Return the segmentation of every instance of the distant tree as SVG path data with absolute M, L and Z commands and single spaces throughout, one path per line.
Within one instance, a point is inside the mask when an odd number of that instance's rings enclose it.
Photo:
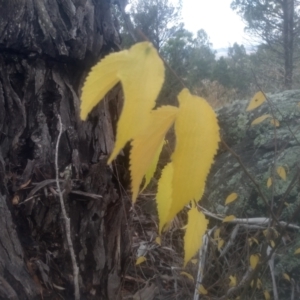
M 181 0 L 178 1 L 176 6 L 173 1 L 169 0 L 131 0 L 131 9 L 130 13 L 134 26 L 142 32 L 155 46 L 159 50 L 170 37 L 175 33 L 178 28 L 180 22 L 181 16 Z
M 247 53 L 245 47 L 236 43 L 232 47 L 228 48 L 228 63 L 230 70 L 231 83 L 232 87 L 236 89 L 239 95 L 243 97 L 247 96 L 247 95 L 251 89 L 251 86 L 254 81 L 253 75 L 251 71 L 252 65 L 251 67 L 251 62 L 250 57 Z
M 226 59 L 222 56 L 216 63 L 213 70 L 212 78 L 217 81 L 225 87 L 230 88 L 232 85 L 231 72 L 228 64 L 228 60 Z
M 179 29 L 174 34 L 164 45 L 161 51 L 163 56 L 177 76 L 181 78 L 187 87 L 192 90 L 198 85 L 201 84 L 201 80 L 206 79 L 210 79 L 215 61 L 215 54 L 211 47 L 208 36 L 204 30 L 199 30 L 195 38 L 191 32 L 183 28 L 185 24 L 181 24 Z M 166 98 L 169 99 L 176 95 L 182 87 L 178 79 L 171 71 L 167 69 L 166 74 L 166 85 L 161 94 Z M 168 99 L 167 102 L 171 102 Z
M 246 30 L 250 33 L 260 38 L 279 58 L 283 58 L 284 72 L 284 87 L 288 89 L 292 88 L 295 46 L 296 48 L 299 42 L 300 24 L 300 6 L 299 1 L 295 0 L 234 0 L 231 5 L 232 9 L 237 11 L 244 19 L 247 25 Z
M 266 45 L 263 44 L 258 46 L 256 51 L 250 55 L 251 67 L 255 74 L 255 76 L 261 87 L 267 92 L 280 92 L 284 78 L 285 73 L 284 68 L 282 61 L 275 52 L 270 50 L 270 48 Z M 297 79 L 297 73 L 293 72 L 294 73 L 293 77 L 295 78 L 294 83 Z M 297 64 L 295 64 L 295 72 L 297 69 Z
M 199 82 L 204 79 L 211 79 L 214 65 L 215 65 L 215 52 L 212 48 L 212 44 L 210 43 L 209 38 L 206 32 L 202 29 L 197 32 L 197 36 L 193 41 L 193 49 L 191 53 L 188 79 L 191 85 L 192 90 L 195 85 L 199 85 Z

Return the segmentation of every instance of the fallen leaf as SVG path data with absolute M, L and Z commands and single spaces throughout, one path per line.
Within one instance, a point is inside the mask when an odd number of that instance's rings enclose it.
M 276 119 L 271 119 L 270 122 L 273 126 L 278 127 L 280 126 L 280 122 Z
M 255 284 L 255 280 L 252 280 L 250 285 L 252 289 L 253 288 L 261 289 L 262 285 L 261 280 L 258 278 L 256 281 L 256 286 Z
M 250 265 L 253 270 L 255 269 L 259 261 L 259 256 L 258 254 L 254 254 L 250 256 Z
M 158 235 L 158 237 L 156 237 L 155 242 L 159 245 L 161 245 L 161 239 Z
M 208 293 L 208 291 L 202 286 L 204 285 L 200 285 L 198 289 L 198 293 L 201 295 L 207 295 Z
M 295 254 L 300 254 L 300 248 L 299 248 L 295 250 L 294 254 L 297 255 Z
M 220 238 L 219 240 L 218 238 L 218 251 L 220 251 L 223 246 L 225 242 L 224 240 Z
M 232 193 L 226 198 L 225 203 L 225 205 L 227 205 L 233 202 L 238 198 L 238 194 L 236 193 Z
M 246 110 L 246 111 L 250 111 L 255 109 L 264 103 L 266 99 L 265 95 L 260 91 L 258 92 L 257 92 L 251 100 Z
M 257 239 L 253 237 L 249 238 L 248 237 L 248 242 L 251 247 L 253 243 L 254 242 L 258 245 L 259 244 Z
M 290 281 L 290 277 L 287 273 L 283 273 L 284 280 L 285 279 L 287 280 Z
M 237 282 L 236 276 L 234 276 L 230 275 L 229 278 L 230 281 L 229 286 L 231 287 L 235 287 L 236 285 L 236 280 Z
M 278 174 L 282 179 L 283 180 L 285 181 L 286 179 L 286 172 L 284 168 L 285 167 L 280 166 L 277 168 L 277 172 Z
M 271 299 L 270 294 L 266 289 L 263 293 L 264 293 L 265 300 L 270 300 Z
M 147 260 L 146 257 L 142 256 L 141 256 L 137 258 L 135 266 L 136 265 L 138 265 L 146 261 Z
M 233 215 L 229 215 L 231 216 L 227 216 L 223 219 L 223 223 L 228 222 L 229 222 L 236 219 L 237 218 Z
M 184 276 L 185 276 L 190 279 L 190 280 L 194 282 L 194 279 L 192 275 L 188 273 L 183 271 L 184 272 L 179 273 Z
M 270 114 L 267 114 L 263 115 L 259 117 L 252 121 L 251 126 L 257 125 L 258 124 L 262 122 L 266 119 L 271 117 L 271 116 Z
M 14 195 L 14 196 L 12 200 L 12 204 L 15 206 L 19 204 L 20 200 L 20 198 L 18 194 Z
M 215 240 L 219 239 L 220 235 L 220 228 L 218 228 L 214 230 L 214 238 Z
M 270 178 L 272 177 L 268 178 L 267 182 L 267 186 L 269 189 L 272 184 L 272 178 Z

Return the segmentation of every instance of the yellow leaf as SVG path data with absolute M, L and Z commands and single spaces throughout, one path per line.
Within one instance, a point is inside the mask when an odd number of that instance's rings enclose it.
M 159 245 L 161 245 L 161 239 L 158 235 L 158 237 L 156 237 L 155 242 Z
M 159 222 L 159 233 L 161 233 L 163 228 L 166 223 L 168 223 L 168 216 L 169 212 L 172 202 L 172 187 L 173 169 L 173 165 L 174 164 L 170 163 L 165 166 L 165 167 L 162 172 L 160 179 L 158 183 L 158 189 L 156 197 L 157 208 L 158 212 Z
M 237 199 L 238 195 L 237 193 L 232 193 L 226 198 L 225 205 L 227 205 L 233 202 Z
M 189 260 L 193 257 L 197 250 L 201 247 L 202 243 L 202 238 L 205 233 L 206 230 L 208 225 L 208 220 L 206 219 L 204 214 L 200 211 L 198 211 L 197 207 L 194 207 L 188 211 L 188 220 L 187 229 L 184 238 L 184 250 L 185 254 L 184 261 L 184 266 L 186 265 Z
M 269 189 L 272 184 L 272 178 L 270 178 L 272 177 L 268 178 L 267 182 L 267 186 Z
M 208 293 L 208 291 L 202 286 L 204 285 L 200 285 L 198 289 L 198 293 L 201 295 L 207 295 Z
M 250 102 L 246 110 L 246 111 L 250 111 L 258 107 L 264 103 L 266 99 L 264 94 L 260 91 L 256 93 Z
M 123 67 L 126 63 L 128 55 L 128 51 L 122 51 L 120 52 L 111 54 L 107 56 L 94 66 L 91 71 L 88 75 L 82 89 L 81 104 L 81 109 L 80 116 L 82 120 L 86 120 L 88 113 L 102 100 L 106 93 L 116 85 L 120 80 L 118 73 L 119 69 Z
M 288 281 L 290 281 L 290 277 L 287 273 L 283 273 L 284 280 L 285 279 Z
M 152 175 L 155 171 L 160 152 L 163 145 L 165 135 L 168 130 L 173 123 L 175 119 L 178 108 L 170 106 L 163 106 L 158 109 L 151 112 L 150 115 L 150 122 L 143 132 L 134 139 L 131 144 L 132 148 L 130 154 L 130 164 L 132 192 L 132 201 L 135 202 L 137 197 L 140 185 L 142 181 L 143 177 L 148 170 L 152 168 Z
M 277 168 L 277 172 L 280 177 L 285 181 L 286 179 L 286 172 L 284 168 L 285 167 L 280 166 Z
M 273 249 L 275 246 L 275 242 L 272 240 L 270 240 L 270 244 Z
M 183 89 L 178 96 L 180 107 L 175 122 L 176 146 L 172 158 L 174 170 L 172 185 L 172 205 L 169 216 L 169 220 L 173 219 L 176 214 L 187 204 L 192 200 L 200 200 L 203 194 L 206 179 L 210 169 L 220 141 L 219 132 L 219 128 L 215 112 L 203 98 L 191 95 L 187 89 Z
M 265 300 L 270 300 L 271 298 L 270 293 L 266 290 L 262 293 L 264 293 Z
M 194 282 L 194 279 L 192 275 L 188 273 L 183 271 L 184 272 L 179 273 L 184 276 L 185 276 Z
M 141 192 L 148 186 L 150 182 L 153 177 L 156 170 L 160 155 L 161 152 L 164 144 L 164 142 L 162 142 L 160 146 L 158 148 L 153 160 L 150 165 L 145 175 L 145 182 L 141 191 Z
M 81 117 L 84 121 L 88 114 L 92 109 L 117 82 L 121 81 L 124 92 L 125 99 L 122 112 L 117 125 L 117 136 L 115 146 L 111 155 L 108 161 L 109 164 L 124 146 L 129 141 L 145 130 L 149 123 L 149 117 L 150 111 L 154 108 L 156 99 L 162 86 L 164 79 L 164 68 L 163 63 L 159 57 L 156 49 L 148 42 L 143 42 L 132 46 L 129 50 L 125 50 L 117 53 L 110 54 L 94 67 L 88 76 L 82 91 Z
M 220 251 L 223 246 L 225 242 L 223 239 L 218 239 L 218 250 Z
M 257 288 L 260 289 L 262 288 L 262 283 L 260 279 L 258 277 L 257 282 Z
M 214 238 L 215 240 L 219 239 L 220 235 L 220 228 L 216 228 L 218 229 L 214 230 Z
M 295 250 L 294 254 L 297 255 L 295 254 L 300 254 L 300 248 L 299 248 Z
M 286 202 L 284 202 L 284 205 L 288 207 L 290 204 Z
M 272 116 L 270 114 L 266 114 L 257 118 L 253 121 L 252 120 L 251 126 L 257 125 L 258 124 L 262 122 L 266 119 Z
M 230 281 L 229 286 L 231 287 L 235 287 L 236 285 L 236 280 L 237 282 L 236 276 L 234 276 L 230 275 L 229 277 Z
M 256 286 L 254 286 L 255 284 L 255 280 L 252 280 L 250 286 L 253 288 L 261 289 L 262 287 L 262 283 L 260 279 L 258 278 L 256 281 Z
M 194 264 L 197 264 L 198 263 L 198 259 L 193 259 L 190 261 Z
M 254 254 L 250 256 L 250 265 L 253 270 L 255 269 L 259 261 L 259 256 L 258 254 Z
M 121 81 L 124 92 L 124 102 L 123 107 L 117 126 L 117 131 L 115 147 L 108 161 L 109 164 L 129 140 L 134 138 L 149 126 L 150 111 L 154 108 L 156 99 L 161 89 L 164 79 L 164 67 L 163 63 L 159 57 L 156 49 L 148 42 L 143 42 L 132 46 L 128 52 L 128 56 L 127 63 L 119 70 L 118 75 Z
M 227 216 L 223 219 L 223 223 L 227 222 L 231 222 L 233 220 L 237 218 L 233 215 L 229 215 L 231 216 Z
M 253 237 L 249 238 L 248 237 L 248 242 L 251 247 L 253 243 L 254 242 L 258 245 L 259 244 L 257 239 Z
M 276 119 L 274 119 L 274 118 L 270 120 L 270 122 L 273 126 L 278 127 L 280 126 L 280 122 Z
M 146 257 L 142 256 L 141 256 L 137 258 L 135 266 L 136 265 L 138 265 L 146 261 Z

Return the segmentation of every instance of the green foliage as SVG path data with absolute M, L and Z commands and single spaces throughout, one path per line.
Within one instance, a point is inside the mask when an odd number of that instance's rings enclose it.
M 214 67 L 213 74 L 213 79 L 216 80 L 221 84 L 226 87 L 231 87 L 232 85 L 232 81 L 230 76 L 231 72 L 227 61 L 224 57 L 221 57 L 216 63 Z
M 251 64 L 250 57 L 251 56 L 247 55 L 245 47 L 234 42 L 234 45 L 228 49 L 228 63 L 230 70 L 231 83 L 232 87 L 238 90 L 239 95 L 249 95 L 253 93 L 251 89 L 251 85 L 253 85 L 254 81 L 253 75 L 251 71 Z
M 160 50 L 167 40 L 173 35 L 177 28 L 179 24 L 181 16 L 181 4 L 180 2 L 174 5 L 174 1 L 168 0 L 134 0 L 130 3 L 132 4 L 130 15 L 132 16 L 132 20 L 136 28 L 137 28 L 149 39 L 158 50 Z
M 211 77 L 213 66 L 215 63 L 215 54 L 211 47 L 208 36 L 204 30 L 199 30 L 195 38 L 191 32 L 190 32 L 185 29 L 182 23 L 180 27 L 175 33 L 173 37 L 168 40 L 162 49 L 162 54 L 172 69 L 183 81 L 186 86 L 193 91 L 200 85 L 202 85 L 201 81 L 204 79 L 210 79 Z M 175 96 L 181 88 L 178 84 L 178 80 L 171 71 L 167 69 L 166 76 L 166 83 L 160 98 L 167 103 L 174 103 Z
M 258 38 L 258 42 L 263 42 L 266 48 L 274 53 L 279 61 L 281 66 L 284 70 L 282 84 L 287 89 L 292 88 L 293 76 L 293 70 L 295 66 L 295 61 L 297 58 L 294 54 L 299 51 L 300 33 L 300 5 L 299 1 L 287 0 L 283 1 L 277 0 L 264 1 L 256 0 L 234 0 L 231 5 L 232 9 L 237 11 L 243 18 L 247 24 L 246 29 L 249 33 Z

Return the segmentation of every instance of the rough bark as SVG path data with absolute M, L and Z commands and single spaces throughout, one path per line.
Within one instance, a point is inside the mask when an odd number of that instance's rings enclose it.
M 58 132 L 58 113 L 62 118 L 64 127 L 59 152 L 59 166 L 62 173 L 72 171 L 71 184 L 67 185 L 63 173 L 61 179 L 72 227 L 72 233 L 80 274 L 81 293 L 84 299 L 120 299 L 120 278 L 124 258 L 128 252 L 124 206 L 114 182 L 112 169 L 106 166 L 105 159 L 113 146 L 113 122 L 118 112 L 119 93 L 110 93 L 102 104 L 94 109 L 86 123 L 79 120 L 80 88 L 90 67 L 108 52 L 119 49 L 119 38 L 114 24 L 110 0 L 0 0 L 0 211 L 1 228 L 0 235 L 0 299 L 40 299 L 73 298 L 72 268 L 62 226 L 60 210 L 54 183 L 54 155 Z

